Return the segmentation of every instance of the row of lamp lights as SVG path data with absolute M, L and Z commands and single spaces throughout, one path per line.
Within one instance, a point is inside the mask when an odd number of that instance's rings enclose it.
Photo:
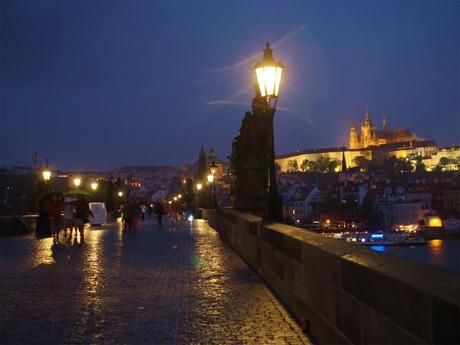
M 179 194 L 175 196 L 171 199 L 173 200 L 169 200 L 168 203 L 169 204 L 171 205 L 173 202 L 177 202 L 178 201 L 182 198 L 182 194 Z
M 47 184 L 50 180 L 52 175 L 51 169 L 50 171 L 48 164 L 48 161 L 47 161 L 43 170 L 42 171 L 42 175 L 43 179 Z M 82 178 L 77 176 L 78 177 L 74 177 L 72 181 L 75 188 L 79 188 L 80 187 L 82 182 Z M 90 186 L 91 190 L 95 191 L 99 188 L 98 182 L 94 181 L 90 183 Z
M 207 180 L 209 184 L 213 183 L 215 178 L 215 174 L 217 170 L 217 166 L 214 161 L 213 162 L 210 167 L 210 174 L 207 175 Z M 201 182 L 197 182 L 195 186 L 197 191 L 201 191 L 203 187 L 203 185 Z
M 43 170 L 42 171 L 42 176 L 46 184 L 50 181 L 52 174 L 51 170 L 50 170 L 48 165 L 48 161 L 47 161 Z M 72 181 L 74 186 L 74 187 L 78 189 L 81 185 L 82 181 L 82 178 L 78 176 L 75 176 Z M 90 183 L 90 187 L 92 191 L 96 191 L 97 190 L 99 186 L 98 182 L 94 181 Z M 124 195 L 123 191 L 118 191 L 117 194 L 120 198 Z

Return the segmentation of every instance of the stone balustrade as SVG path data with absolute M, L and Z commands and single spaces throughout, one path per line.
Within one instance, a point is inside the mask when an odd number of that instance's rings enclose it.
M 250 267 L 260 274 L 268 285 L 297 318 L 309 326 L 309 332 L 322 344 L 460 344 L 460 278 L 443 270 L 372 251 L 367 248 L 356 246 L 303 229 L 278 223 L 264 223 L 260 217 L 230 209 L 203 210 L 203 216 L 220 235 L 246 262 Z

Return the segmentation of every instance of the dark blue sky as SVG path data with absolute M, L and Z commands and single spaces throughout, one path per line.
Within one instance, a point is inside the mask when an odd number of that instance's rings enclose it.
M 252 68 L 266 41 L 275 42 L 275 54 L 287 67 L 275 121 L 276 153 L 285 153 L 301 149 L 346 144 L 350 123 L 361 121 L 364 106 L 368 102 L 376 124 L 385 114 L 390 128 L 409 127 L 420 136 L 435 140 L 440 144 L 460 143 L 460 4 L 458 0 L 338 1 L 92 1 L 4 1 L 0 1 L 0 70 L 1 76 L 0 113 L 0 165 L 31 165 L 32 154 L 36 149 L 58 169 L 111 169 L 124 165 L 155 165 L 188 163 L 196 158 L 201 144 L 214 146 L 221 157 L 229 155 L 232 138 L 237 135 L 244 111 L 249 110 L 253 93 Z

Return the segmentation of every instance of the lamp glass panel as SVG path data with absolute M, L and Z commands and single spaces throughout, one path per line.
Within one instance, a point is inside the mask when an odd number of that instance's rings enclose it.
M 267 97 L 278 96 L 279 89 L 280 85 L 282 71 L 282 67 L 270 66 L 263 66 L 256 68 L 256 72 L 257 80 L 262 97 Z
M 42 172 L 44 180 L 47 181 L 51 178 L 51 171 L 47 170 L 46 170 Z

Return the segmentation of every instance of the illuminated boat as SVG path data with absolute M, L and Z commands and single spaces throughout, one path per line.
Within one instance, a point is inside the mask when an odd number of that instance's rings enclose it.
M 393 232 L 366 233 L 358 233 L 350 234 L 343 236 L 346 241 L 353 244 L 369 246 L 380 245 L 399 245 L 403 246 L 412 245 L 423 245 L 426 243 L 425 239 L 419 236 L 405 232 L 400 232 L 397 231 Z

